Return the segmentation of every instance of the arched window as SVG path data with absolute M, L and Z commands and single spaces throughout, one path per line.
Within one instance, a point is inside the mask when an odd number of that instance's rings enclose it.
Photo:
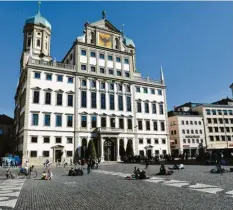
M 40 45 L 40 39 L 37 39 L 37 47 L 40 47 L 41 43 Z
M 115 38 L 115 49 L 119 49 L 119 39 L 117 38 Z
M 94 44 L 95 42 L 95 33 L 93 32 L 91 32 L 91 43 Z

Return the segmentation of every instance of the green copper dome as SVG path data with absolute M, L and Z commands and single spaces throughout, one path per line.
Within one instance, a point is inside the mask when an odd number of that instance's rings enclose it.
M 50 29 L 51 31 L 51 25 L 45 18 L 41 16 L 40 12 L 39 11 L 36 15 L 27 19 L 26 18 L 25 25 L 28 24 L 42 25 Z
M 135 45 L 133 41 L 134 40 L 127 38 L 124 34 L 123 39 L 124 37 L 123 41 L 126 46 L 131 46 L 135 48 Z

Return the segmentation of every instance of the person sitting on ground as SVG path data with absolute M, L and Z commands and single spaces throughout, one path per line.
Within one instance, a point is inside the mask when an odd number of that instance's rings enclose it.
M 166 169 L 164 165 L 162 163 L 160 169 L 160 174 L 166 174 Z
M 52 173 L 49 169 L 47 175 L 47 180 L 52 180 L 53 173 L 52 175 Z
M 47 178 L 47 173 L 45 171 L 42 173 L 42 177 L 41 180 L 46 180 Z

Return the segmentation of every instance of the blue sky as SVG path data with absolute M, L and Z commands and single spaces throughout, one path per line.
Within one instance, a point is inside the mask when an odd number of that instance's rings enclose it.
M 107 13 L 107 19 L 119 29 L 123 23 L 125 25 L 124 30 L 128 37 L 132 38 L 136 45 L 136 56 L 137 67 L 146 77 L 147 73 L 152 79 L 159 79 L 160 65 L 163 65 L 165 79 L 167 87 L 167 98 L 169 110 L 176 106 L 189 101 L 196 102 L 211 102 L 228 96 L 232 96 L 229 86 L 233 81 L 233 2 L 42 2 L 41 7 L 41 14 L 48 19 L 52 26 L 52 38 L 51 55 L 58 60 L 61 60 L 77 36 L 81 35 L 85 21 L 93 22 L 101 19 L 101 11 L 104 9 Z M 23 28 L 25 19 L 34 15 L 37 11 L 37 2 L 0 2 L 0 22 L 1 26 L 0 45 L 0 64 L 1 62 L 0 93 L 1 97 L 0 104 L 0 114 L 3 113 L 13 116 L 14 106 L 14 97 L 20 69 L 20 59 L 22 47 L 23 35 Z

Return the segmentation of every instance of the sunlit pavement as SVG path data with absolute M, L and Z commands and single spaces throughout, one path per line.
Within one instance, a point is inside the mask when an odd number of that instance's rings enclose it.
M 120 210 L 138 209 L 142 210 L 146 209 L 168 209 L 166 210 L 177 209 L 187 210 L 194 209 L 225 209 L 232 209 L 233 201 L 233 173 L 217 174 L 210 174 L 209 171 L 214 166 L 185 166 L 185 170 L 176 171 L 170 176 L 155 176 L 159 169 L 159 166 L 149 166 L 148 173 L 151 179 L 142 181 L 140 180 L 126 180 L 124 177 L 131 173 L 134 166 L 140 167 L 144 167 L 143 165 L 125 164 L 117 164 L 111 165 L 100 165 L 99 170 L 92 170 L 88 176 L 85 169 L 85 175 L 80 177 L 71 177 L 67 176 L 69 167 L 65 168 L 52 168 L 54 176 L 52 181 L 46 181 L 38 179 L 29 179 L 22 183 L 7 183 L 3 186 L 8 186 L 8 190 L 4 190 L 1 186 L 0 195 L 0 209 L 12 209 L 9 200 L 15 200 L 14 209 L 21 210 L 44 210 L 49 209 L 57 210 L 90 209 L 103 210 L 107 209 Z M 18 186 L 18 196 L 11 197 L 11 192 L 6 192 L 12 190 L 12 186 Z M 41 175 L 43 168 L 38 168 L 39 175 Z M 8 207 L 3 206 L 8 203 Z

